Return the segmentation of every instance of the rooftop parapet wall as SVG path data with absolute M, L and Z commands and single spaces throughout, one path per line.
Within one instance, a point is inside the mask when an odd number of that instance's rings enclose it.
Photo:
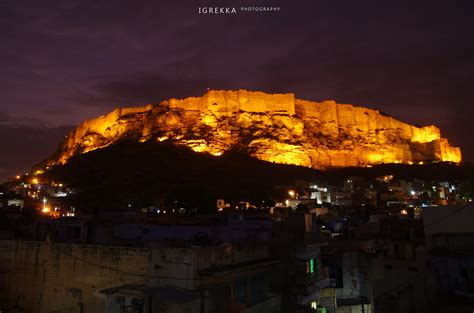
M 268 249 L 266 244 L 225 245 L 176 247 L 159 245 L 152 248 L 127 247 L 13 240 L 0 240 L 0 273 L 7 273 L 6 279 L 0 280 L 0 299 L 8 302 L 0 304 L 6 307 L 20 306 L 25 312 L 105 312 L 105 299 L 99 291 L 126 284 L 132 284 L 154 286 L 173 286 L 182 288 L 193 289 L 202 282 L 196 278 L 199 270 L 210 269 L 220 266 L 238 265 L 252 261 L 257 262 L 268 257 Z
M 84 312 L 105 312 L 105 298 L 97 296 L 99 290 L 119 285 L 129 281 L 140 284 L 147 283 L 147 275 L 154 274 L 150 272 L 149 258 L 150 254 L 148 250 L 137 248 L 64 244 L 28 241 L 0 240 L 0 272 L 9 274 L 9 280 L 0 285 L 0 294 L 4 295 L 10 307 L 18 305 L 27 312 L 48 312 L 81 311 L 78 303 L 82 302 Z

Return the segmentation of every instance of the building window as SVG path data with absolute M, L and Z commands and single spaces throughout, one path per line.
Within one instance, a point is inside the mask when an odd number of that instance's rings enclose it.
M 309 259 L 311 260 L 306 261 L 306 273 L 309 274 L 313 274 L 314 272 L 314 266 L 315 264 L 314 259 Z
M 248 278 L 246 277 L 242 277 L 235 279 L 233 283 L 233 297 L 235 302 L 243 303 L 247 303 L 247 286 Z
M 473 290 L 474 292 L 474 269 L 463 269 L 462 271 L 466 284 L 467 290 L 472 292 Z
M 265 298 L 266 294 L 266 282 L 265 277 L 263 273 L 259 273 L 249 278 L 251 279 L 250 280 L 250 303 L 256 303 L 261 301 Z

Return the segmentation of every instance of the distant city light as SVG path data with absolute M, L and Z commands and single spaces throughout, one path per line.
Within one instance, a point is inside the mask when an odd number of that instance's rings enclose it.
M 292 197 L 294 197 L 296 193 L 294 192 L 296 191 L 290 190 L 289 189 L 288 194 Z

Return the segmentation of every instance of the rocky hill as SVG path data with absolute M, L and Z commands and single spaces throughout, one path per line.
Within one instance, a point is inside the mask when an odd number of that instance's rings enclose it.
M 460 148 L 450 146 L 447 139 L 441 137 L 439 128 L 432 126 L 418 127 L 399 121 L 376 110 L 328 101 L 316 102 L 296 99 L 293 94 L 269 94 L 244 90 L 234 91 L 217 91 L 211 90 L 201 97 L 165 100 L 157 105 L 129 108 L 118 108 L 110 113 L 85 122 L 71 131 L 56 153 L 47 161 L 47 165 L 64 164 L 73 156 L 108 146 L 123 139 L 145 142 L 166 140 L 178 145 L 187 146 L 197 152 L 205 152 L 218 156 L 229 150 L 239 151 L 261 160 L 278 163 L 298 165 L 320 169 L 333 167 L 366 166 L 384 163 L 414 163 L 444 161 L 459 163 L 461 159 Z

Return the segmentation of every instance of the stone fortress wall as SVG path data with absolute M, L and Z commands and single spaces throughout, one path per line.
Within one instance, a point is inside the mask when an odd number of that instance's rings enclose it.
M 193 97 L 166 100 L 157 105 L 129 108 L 118 108 L 110 113 L 84 122 L 70 133 L 50 163 L 64 163 L 74 154 L 87 152 L 104 147 L 123 137 L 132 135 L 140 137 L 140 141 L 145 141 L 157 134 L 161 134 L 160 140 L 170 139 L 179 144 L 186 145 L 198 152 L 207 152 L 218 155 L 232 147 L 239 146 L 244 149 L 248 149 L 250 154 L 262 160 L 321 168 L 336 166 L 363 166 L 382 163 L 404 163 L 440 161 L 461 162 L 461 149 L 450 145 L 448 140 L 441 137 L 441 131 L 434 125 L 419 127 L 400 121 L 377 110 L 345 104 L 339 104 L 332 100 L 318 102 L 296 99 L 293 93 L 281 94 L 271 94 L 243 90 L 233 91 L 211 90 L 201 97 Z

